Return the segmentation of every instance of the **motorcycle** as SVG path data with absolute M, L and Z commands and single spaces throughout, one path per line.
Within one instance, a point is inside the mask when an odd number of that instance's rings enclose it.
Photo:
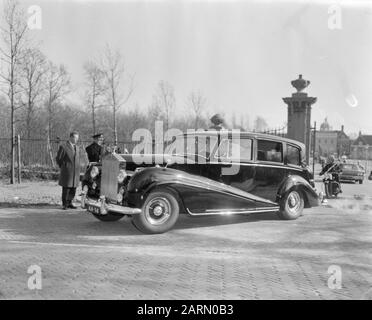
M 325 191 L 326 198 L 330 198 L 334 197 L 337 198 L 338 194 L 342 192 L 341 185 L 338 178 L 338 174 L 336 173 L 330 173 L 328 172 L 324 174 L 323 183 L 324 183 Z

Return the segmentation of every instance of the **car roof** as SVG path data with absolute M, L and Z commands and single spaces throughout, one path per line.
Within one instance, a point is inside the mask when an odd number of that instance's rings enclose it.
M 240 136 L 243 137 L 247 138 L 266 139 L 279 142 L 284 142 L 294 144 L 304 149 L 306 147 L 303 143 L 296 140 L 291 139 L 274 135 L 261 133 L 244 131 L 240 131 Z M 230 135 L 234 134 L 239 133 L 239 131 L 231 130 L 206 130 L 202 131 L 196 130 L 198 131 L 190 132 L 186 132 L 182 134 L 185 135 L 189 136 L 195 135 L 210 136 L 227 135 L 225 134 Z

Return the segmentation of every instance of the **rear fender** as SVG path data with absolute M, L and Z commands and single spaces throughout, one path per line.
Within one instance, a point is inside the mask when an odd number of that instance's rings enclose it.
M 299 191 L 303 194 L 305 202 L 305 207 L 307 208 L 320 205 L 320 201 L 315 189 L 311 186 L 309 182 L 302 177 L 297 175 L 291 175 L 284 180 L 280 185 L 277 194 L 276 202 L 280 203 L 281 199 L 283 199 L 288 192 L 294 190 Z

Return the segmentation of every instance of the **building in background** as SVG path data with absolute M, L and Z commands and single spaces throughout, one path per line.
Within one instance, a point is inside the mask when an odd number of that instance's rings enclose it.
M 316 156 L 326 157 L 331 154 L 340 157 L 344 155 L 349 156 L 351 152 L 351 141 L 344 131 L 344 126 L 342 125 L 340 130 L 333 130 L 328 121 L 326 117 L 324 121 L 320 126 L 320 130 L 316 132 Z
M 351 146 L 351 157 L 354 159 L 368 160 L 372 160 L 372 135 L 363 135 L 360 131 L 357 139 L 353 141 L 352 145 Z

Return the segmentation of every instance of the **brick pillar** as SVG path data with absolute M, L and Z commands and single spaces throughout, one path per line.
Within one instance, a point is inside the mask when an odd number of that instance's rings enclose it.
M 290 83 L 297 89 L 297 92 L 292 94 L 292 96 L 283 98 L 283 101 L 287 104 L 288 108 L 288 132 L 287 137 L 301 142 L 305 144 L 306 148 L 306 162 L 309 163 L 311 146 L 311 107 L 318 99 L 314 97 L 308 97 L 308 93 L 302 92 L 311 82 L 303 79 L 301 74 L 298 78 Z

